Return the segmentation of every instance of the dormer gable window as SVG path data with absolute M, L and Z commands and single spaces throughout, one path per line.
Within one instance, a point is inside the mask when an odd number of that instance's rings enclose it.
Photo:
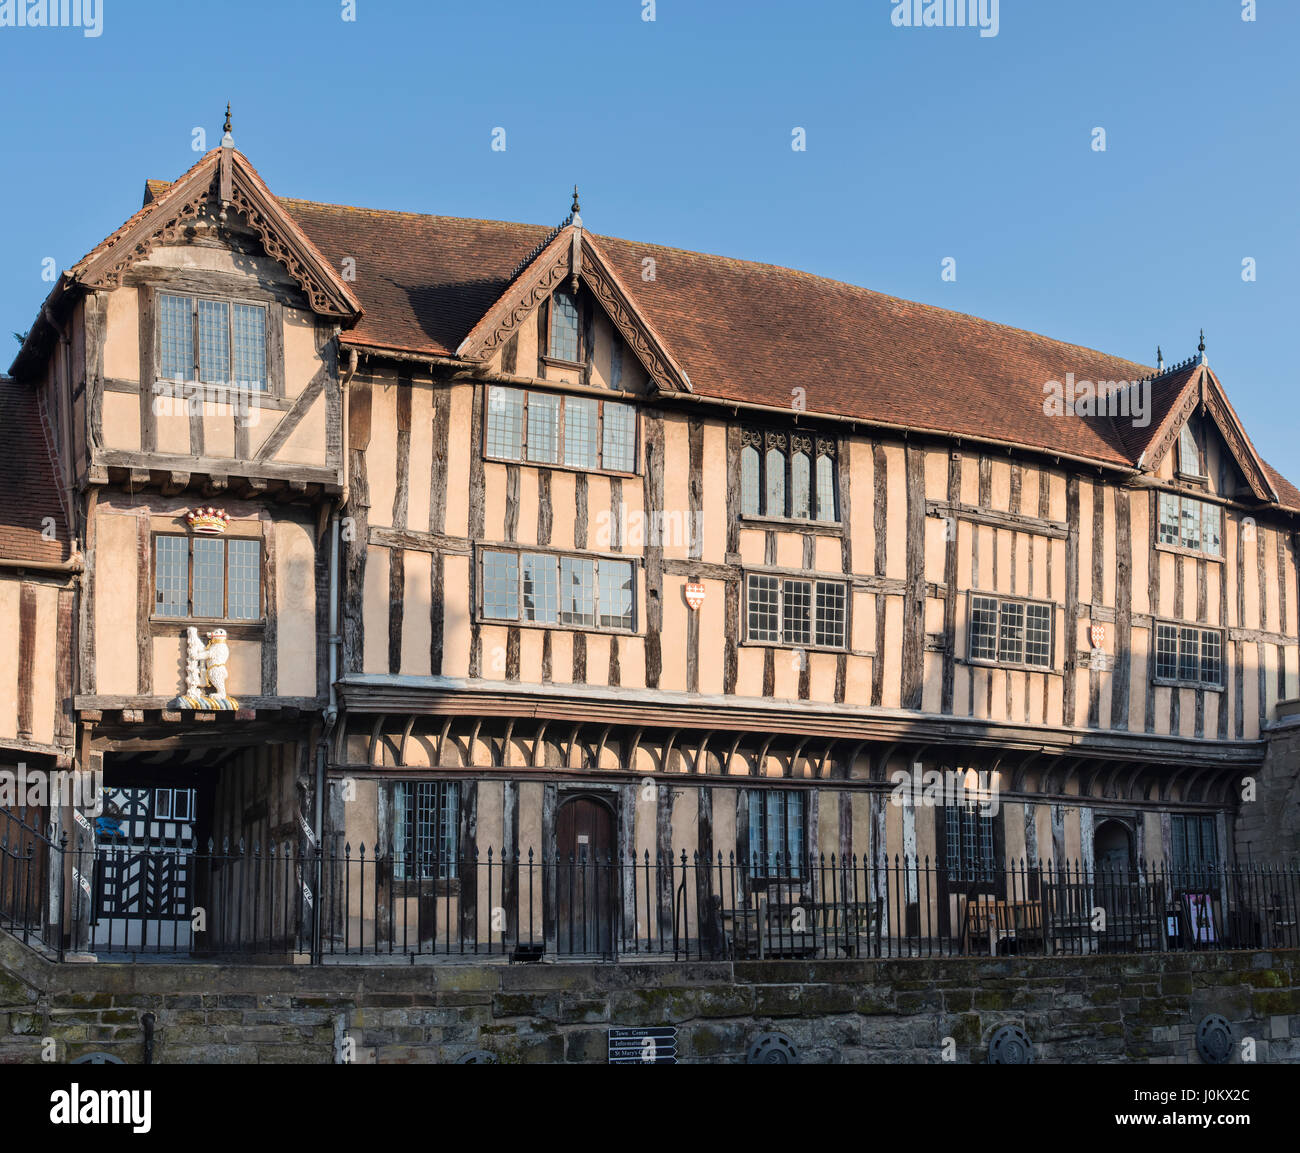
M 161 293 L 157 297 L 158 325 L 158 370 L 160 379 L 235 387 L 255 391 L 267 390 L 267 310 L 263 305 Z
M 568 293 L 558 292 L 551 297 L 549 355 L 553 359 L 575 363 L 579 361 L 579 317 L 576 299 Z
M 1181 430 L 1179 440 L 1179 470 L 1184 476 L 1196 478 L 1203 478 L 1205 474 L 1201 461 L 1201 456 L 1195 436 L 1189 424 L 1184 424 Z
M 637 454 L 637 412 L 634 405 L 593 396 L 583 396 L 491 385 L 487 390 L 485 431 L 483 449 L 485 458 L 557 466 L 589 472 L 635 474 Z

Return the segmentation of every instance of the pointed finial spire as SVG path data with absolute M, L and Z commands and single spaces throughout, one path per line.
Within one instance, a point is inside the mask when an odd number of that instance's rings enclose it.
M 231 113 L 231 105 L 229 101 L 227 105 L 225 121 L 223 130 L 226 134 L 232 132 Z
M 1206 363 L 1206 354 L 1205 336 L 1203 328 L 1200 331 L 1200 341 L 1198 347 L 1198 352 L 1202 363 Z
M 580 208 L 578 188 L 575 182 L 573 190 L 573 197 L 571 211 L 576 217 L 580 212 Z
M 231 106 L 228 101 L 223 131 L 224 134 L 221 142 L 222 148 L 233 148 L 234 145 L 232 133 L 231 112 Z
M 1162 350 L 1158 344 L 1157 353 L 1157 368 L 1158 372 L 1163 372 L 1164 364 Z

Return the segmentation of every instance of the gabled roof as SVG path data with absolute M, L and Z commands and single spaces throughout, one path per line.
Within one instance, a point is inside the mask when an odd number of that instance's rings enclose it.
M 1160 373 L 1148 366 L 978 318 L 908 301 L 790 269 L 585 233 L 634 301 L 638 315 L 659 337 L 698 395 L 788 411 L 797 386 L 809 412 L 977 439 L 990 439 L 1126 470 L 1149 465 L 1151 448 L 1197 376 L 1199 360 Z M 382 211 L 286 200 L 287 211 L 333 260 L 354 253 L 364 271 L 355 284 L 367 314 L 345 340 L 353 346 L 445 358 L 469 351 L 509 303 L 511 290 L 565 251 L 563 231 L 528 225 Z M 1080 382 L 1150 381 L 1152 413 L 1147 427 L 1117 416 L 1051 417 L 1043 412 L 1044 386 L 1071 374 Z M 1283 507 L 1300 512 L 1300 492 L 1250 449 Z
M 689 379 L 651 323 L 645 317 L 596 242 L 581 226 L 570 221 L 528 262 L 455 350 L 458 357 L 484 363 L 517 329 L 518 325 L 567 280 L 585 282 L 621 335 L 641 361 L 661 393 L 691 392 Z
M 262 239 L 302 282 L 316 278 L 313 306 L 345 317 L 345 345 L 367 351 L 479 363 L 535 303 L 538 287 L 578 265 L 583 276 L 663 392 L 690 392 L 704 400 L 846 419 L 869 426 L 908 429 L 1027 449 L 1126 472 L 1146 467 L 1186 403 L 1189 388 L 1198 388 L 1236 439 L 1253 485 L 1300 512 L 1300 494 L 1258 458 L 1217 382 L 1201 388 L 1196 362 L 1156 376 L 1149 366 L 970 316 L 907 301 L 794 270 L 596 235 L 569 222 L 558 228 L 354 208 L 272 197 L 248 161 L 231 149 L 236 206 L 261 218 Z M 141 210 L 76 266 L 55 289 L 106 282 L 195 196 L 218 179 L 219 148 L 175 182 L 148 181 Z M 1153 413 L 1149 428 L 1115 416 L 1048 415 L 1044 387 L 1071 375 L 1108 391 L 1107 382 L 1151 381 Z M 347 258 L 355 264 L 356 281 L 344 284 L 334 271 Z M 14 367 L 40 345 L 40 319 Z
M 1146 435 L 1141 442 L 1133 445 L 1139 449 L 1143 467 L 1152 471 L 1156 470 L 1172 448 L 1188 418 L 1199 408 L 1213 421 L 1256 499 L 1266 502 L 1280 501 L 1281 497 L 1272 479 L 1271 472 L 1260 458 L 1229 401 L 1220 381 L 1204 360 L 1196 359 L 1179 366 L 1153 383 L 1153 413 L 1150 425 L 1140 431 Z
M 71 558 L 72 539 L 62 501 L 53 456 L 38 392 L 6 377 L 0 377 L 0 491 L 5 495 L 0 504 L 0 561 L 16 562 L 59 563 Z M 43 532 L 50 525 L 53 533 Z
M 796 386 L 804 389 L 807 411 L 874 423 L 996 439 L 1124 468 L 1135 463 L 1111 419 L 1046 417 L 1043 386 L 1070 373 L 1095 380 L 1139 379 L 1151 375 L 1146 366 L 996 324 L 788 269 L 593 235 L 583 234 L 628 292 L 639 314 L 659 337 L 699 396 L 790 410 Z M 565 240 L 540 226 L 397 213 L 285 200 L 286 209 L 333 261 L 351 253 L 358 261 L 357 289 L 367 315 L 345 338 L 348 345 L 451 359 L 517 282 L 522 261 L 548 240 L 560 252 Z
M 211 150 L 175 183 L 148 182 L 143 206 L 60 277 L 10 370 L 18 378 L 34 372 L 45 356 L 53 333 L 46 309 L 57 305 L 64 296 L 77 290 L 118 287 L 126 270 L 158 245 L 175 241 L 198 215 L 214 192 L 231 205 L 257 234 L 268 255 L 280 262 L 299 284 L 313 311 L 351 326 L 363 311 L 355 295 L 306 234 L 301 231 L 241 152 L 221 147 Z

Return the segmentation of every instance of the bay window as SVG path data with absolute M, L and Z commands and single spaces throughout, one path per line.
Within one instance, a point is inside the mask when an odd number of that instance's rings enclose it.
M 808 433 L 744 428 L 741 432 L 741 511 L 743 515 L 836 523 L 839 519 L 836 488 L 836 445 L 834 440 Z
M 637 448 L 637 412 L 632 405 L 605 399 L 492 385 L 487 390 L 485 430 L 483 450 L 486 458 L 566 467 L 586 471 L 635 473 Z
M 159 377 L 163 380 L 238 387 L 261 391 L 268 388 L 266 348 L 267 321 L 266 308 L 262 305 L 161 293 L 157 296 Z
M 634 566 L 631 561 L 536 552 L 489 549 L 482 551 L 480 612 L 483 619 L 604 631 L 635 632 L 635 589 Z
M 1016 600 L 975 594 L 970 597 L 967 656 L 969 660 L 1044 668 L 1051 668 L 1053 653 L 1053 614 L 1051 604 Z
M 1161 492 L 1159 496 L 1158 529 L 1158 543 L 1201 552 L 1218 557 L 1222 553 L 1221 538 L 1222 510 L 1218 505 L 1173 493 Z

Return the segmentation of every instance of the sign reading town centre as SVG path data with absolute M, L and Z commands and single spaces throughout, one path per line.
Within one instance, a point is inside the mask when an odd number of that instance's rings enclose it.
M 608 1064 L 636 1064 L 676 1064 L 676 1027 L 652 1027 L 648 1028 L 612 1028 L 608 1030 Z

